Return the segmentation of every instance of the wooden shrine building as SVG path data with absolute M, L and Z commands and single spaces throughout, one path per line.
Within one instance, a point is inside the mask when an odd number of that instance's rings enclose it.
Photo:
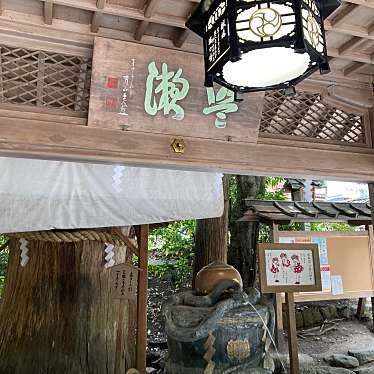
M 186 29 L 185 22 L 197 5 L 198 0 L 19 0 L 15 1 L 3 0 L 0 9 L 0 155 L 97 162 L 122 163 L 244 173 L 322 177 L 374 182 L 373 125 L 374 24 L 374 1 L 347 0 L 326 20 L 327 40 L 332 72 L 325 76 L 314 75 L 298 87 L 299 96 L 288 98 L 277 92 L 245 95 L 237 113 L 229 114 L 226 129 L 214 127 L 214 113 L 197 116 L 187 109 L 194 107 L 193 96 L 203 102 L 207 100 L 203 84 L 202 41 Z M 184 120 L 178 121 L 162 114 L 144 116 L 142 89 L 150 59 L 154 59 L 156 66 L 166 62 L 171 69 L 182 68 L 190 83 L 190 97 L 185 99 L 186 104 Z M 122 76 L 132 58 L 137 81 L 136 96 L 130 110 L 129 123 L 116 120 L 107 113 L 100 118 L 100 112 L 109 112 L 114 104 L 113 98 L 103 96 L 100 79 L 109 75 Z M 103 66 L 102 59 L 113 60 L 109 67 Z M 95 39 L 103 48 L 95 48 Z
M 185 28 L 185 23 L 198 4 L 199 0 L 0 0 L 0 157 L 69 161 L 79 163 L 100 163 L 226 173 L 321 178 L 368 182 L 374 182 L 374 0 L 346 0 L 325 22 L 331 73 L 326 75 L 313 75 L 297 86 L 298 95 L 289 98 L 279 91 L 260 92 L 243 95 L 240 102 L 235 102 L 233 94 L 220 87 L 204 87 L 204 69 L 201 40 Z M 272 220 L 276 216 L 289 221 L 302 218 L 309 221 L 316 215 L 325 219 L 363 222 L 370 221 L 370 211 L 367 205 L 342 206 L 308 205 L 264 205 L 259 214 Z M 145 373 L 147 253 L 147 226 L 139 226 L 138 233 L 140 258 L 139 267 L 144 270 L 138 282 L 142 291 L 138 300 L 138 346 L 137 369 Z M 19 253 L 18 242 L 14 238 L 13 253 Z M 220 179 L 211 192 L 221 189 Z M 374 202 L 374 187 L 371 183 L 370 191 Z M 73 249 L 73 244 L 67 242 L 66 246 Z

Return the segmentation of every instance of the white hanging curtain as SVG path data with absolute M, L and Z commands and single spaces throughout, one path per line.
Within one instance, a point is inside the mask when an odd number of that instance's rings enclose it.
M 88 228 L 116 226 L 126 226 L 186 219 L 218 217 L 223 211 L 222 175 L 212 173 L 143 168 L 114 165 L 106 165 L 9 158 L 0 158 L 0 233 L 58 229 Z

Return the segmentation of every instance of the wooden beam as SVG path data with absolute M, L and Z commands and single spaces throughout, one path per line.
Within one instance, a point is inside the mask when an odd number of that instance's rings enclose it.
M 56 46 L 56 51 L 62 49 L 66 50 L 65 54 L 75 54 L 76 45 L 83 45 L 92 47 L 95 35 L 91 33 L 91 25 L 84 24 L 58 19 L 53 19 L 53 25 L 46 27 L 40 16 L 29 14 L 26 20 L 23 13 L 7 10 L 0 18 L 0 33 L 3 39 L 4 33 L 6 38 L 12 42 L 8 44 L 27 48 L 30 35 L 36 35 L 42 39 L 38 44 L 45 46 L 50 34 L 52 40 Z M 134 33 L 126 31 L 111 29 L 101 26 L 99 30 L 100 36 L 107 38 L 128 41 L 134 41 Z M 144 35 L 140 43 L 142 44 L 155 45 L 166 48 L 173 49 L 177 49 L 172 40 L 148 35 Z M 189 43 L 185 43 L 183 47 L 184 51 L 201 54 L 203 50 L 199 44 Z M 17 35 L 17 30 L 25 30 L 19 37 L 13 38 L 15 32 Z M 8 29 L 12 36 L 7 37 Z M 49 46 L 48 49 L 42 48 L 41 49 L 53 51 Z M 68 52 L 70 47 L 73 52 Z M 60 40 L 60 45 L 57 44 Z M 81 55 L 81 53 L 76 54 Z
M 359 62 L 366 64 L 374 64 L 374 60 L 372 56 L 357 53 L 357 54 L 352 52 L 352 53 L 347 52 L 343 53 L 339 52 L 339 49 L 331 47 L 329 48 L 328 49 L 328 54 L 330 57 L 339 58 L 345 60 Z
M 360 5 L 364 7 L 374 8 L 374 0 L 343 0 L 348 3 L 356 4 Z
M 374 33 L 374 21 L 368 28 L 368 32 L 370 35 Z
M 138 291 L 137 314 L 137 333 L 136 346 L 137 354 L 136 356 L 137 368 L 140 373 L 146 373 L 146 359 L 147 337 L 147 304 L 148 282 L 148 247 L 149 225 L 141 225 L 137 231 L 139 254 L 139 270 Z
M 174 45 L 179 48 L 181 48 L 188 37 L 190 35 L 191 31 L 187 29 L 185 29 L 180 31 L 179 31 L 175 38 L 174 39 Z
M 351 64 L 348 67 L 343 70 L 343 74 L 346 76 L 350 76 L 355 73 L 356 73 L 362 69 L 366 66 L 368 66 L 364 63 L 359 62 L 355 62 Z
M 150 23 L 151 22 L 145 21 L 140 21 L 138 25 L 134 35 L 134 39 L 138 41 L 141 41 L 144 34 L 147 28 Z
M 96 5 L 98 9 L 104 9 L 104 8 L 106 4 L 106 0 L 97 0 L 97 1 Z
M 146 5 L 146 6 L 144 10 L 144 16 L 146 19 L 150 19 L 159 3 L 160 0 L 150 0 Z M 135 32 L 134 37 L 135 40 L 140 41 L 142 38 L 147 28 L 150 23 L 148 20 L 144 20 L 139 23 L 139 24 Z
M 50 25 L 52 24 L 53 18 L 53 0 L 46 0 L 44 3 L 44 23 Z
M 333 15 L 328 18 L 328 20 L 329 24 L 333 27 L 338 24 L 343 23 L 344 19 L 348 16 L 359 7 L 357 4 L 345 3 L 339 7 Z
M 185 18 L 183 17 L 169 15 L 159 14 L 155 14 L 147 18 L 144 10 L 113 4 L 108 2 L 105 7 L 102 11 L 104 15 L 105 14 L 139 20 L 147 20 L 152 23 L 154 23 L 182 28 L 186 28 L 185 23 Z M 86 10 L 91 11 L 96 11 L 97 9 L 96 4 L 83 0 L 54 0 L 54 4 L 59 5 L 63 5 L 68 7 Z M 154 5 L 150 6 L 151 11 L 154 7 Z M 50 0 L 40 0 L 43 2 L 46 2 Z M 157 2 L 161 0 L 159 0 L 152 0 Z
M 102 19 L 103 14 L 100 12 L 94 12 L 92 17 L 91 28 L 91 32 L 96 33 L 98 33 L 100 25 L 101 25 Z
M 146 6 L 145 10 L 144 11 L 144 16 L 147 18 L 153 17 L 152 16 L 155 10 L 159 4 L 160 0 L 150 0 Z
M 362 38 L 356 37 L 352 37 L 351 39 L 338 48 L 339 53 L 342 54 L 343 54 L 356 48 L 364 41 Z
M 101 25 L 103 15 L 102 12 L 95 11 L 92 16 L 91 27 L 91 32 L 96 33 L 98 33 L 100 25 Z M 96 5 L 97 9 L 100 10 L 104 9 L 104 8 L 106 4 L 106 0 L 97 0 Z
M 336 26 L 331 25 L 331 23 L 329 19 L 328 18 L 325 22 L 325 28 L 326 30 L 344 34 L 358 37 L 370 40 L 374 40 L 374 34 L 373 32 L 369 32 L 371 28 L 367 27 L 352 25 L 348 25 L 345 23 L 339 24 L 341 23 L 334 25 Z
M 301 176 L 323 179 L 329 177 L 342 180 L 374 181 L 374 154 L 372 149 L 367 148 L 327 145 L 311 142 L 285 141 L 270 139 L 259 139 L 259 144 L 247 144 L 238 142 L 222 141 L 185 137 L 186 150 L 183 155 L 174 153 L 171 145 L 175 136 L 160 134 L 152 134 L 113 130 L 107 130 L 91 127 L 7 117 L 0 117 L 0 156 L 23 157 L 97 163 L 124 164 L 139 166 L 161 167 L 225 172 L 235 174 Z

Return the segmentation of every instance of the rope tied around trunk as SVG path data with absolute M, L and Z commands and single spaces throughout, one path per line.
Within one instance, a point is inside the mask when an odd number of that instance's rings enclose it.
M 118 234 L 114 232 L 110 232 L 93 230 L 75 230 L 73 231 L 41 231 L 27 232 L 13 233 L 7 234 L 8 237 L 21 239 L 22 238 L 29 240 L 35 240 L 45 242 L 53 242 L 60 243 L 64 242 L 69 243 L 73 243 L 83 241 L 97 241 L 105 243 L 109 243 L 118 246 L 124 246 L 128 244 Z

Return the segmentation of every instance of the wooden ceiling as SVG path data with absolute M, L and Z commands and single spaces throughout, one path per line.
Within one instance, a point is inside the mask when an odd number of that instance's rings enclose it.
M 187 51 L 198 53 L 202 52 L 201 40 L 185 28 L 185 22 L 200 0 L 129 0 L 1 0 L 0 31 L 4 45 L 10 37 L 13 45 L 30 36 L 38 38 L 38 48 L 53 50 L 54 46 L 66 43 L 68 45 L 63 52 L 89 54 L 95 35 L 117 39 L 133 41 L 170 48 L 180 48 Z M 374 0 L 350 0 L 343 3 L 326 21 L 328 49 L 331 60 L 332 75 L 351 80 L 372 84 L 374 75 Z

